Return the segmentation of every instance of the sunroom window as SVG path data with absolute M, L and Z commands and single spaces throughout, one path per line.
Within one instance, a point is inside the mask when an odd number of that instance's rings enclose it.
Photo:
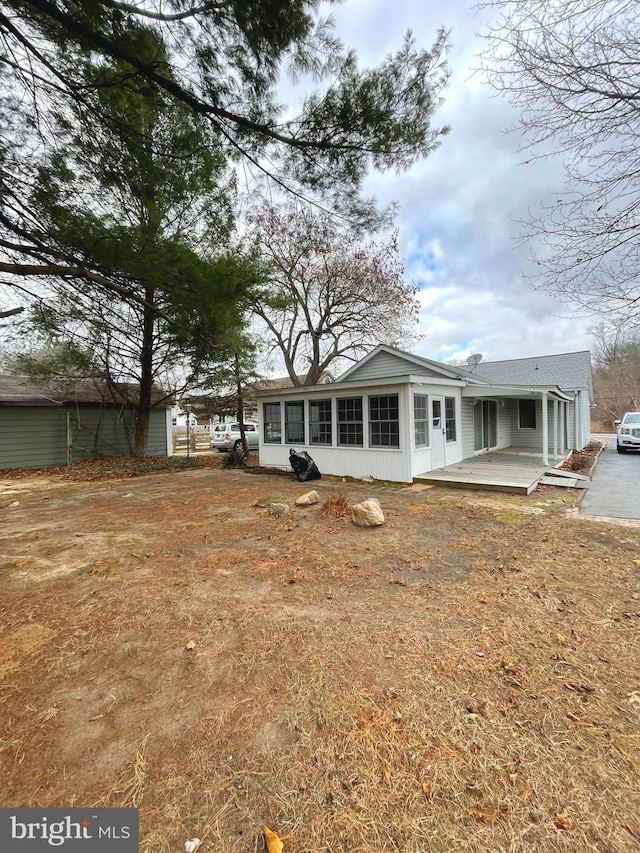
M 399 447 L 399 413 L 398 394 L 375 396 L 369 397 L 369 439 L 370 447 Z

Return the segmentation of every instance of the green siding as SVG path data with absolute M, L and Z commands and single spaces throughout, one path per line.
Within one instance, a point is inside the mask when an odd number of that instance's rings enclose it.
M 33 468 L 64 464 L 102 456 L 129 455 L 133 433 L 133 414 L 119 407 L 105 407 L 102 411 L 98 405 L 52 407 L 0 406 L 0 469 L 23 468 Z M 166 410 L 162 408 L 151 412 L 148 441 L 146 452 L 153 455 L 167 455 L 166 420 Z
M 151 455 L 167 455 L 167 416 L 165 408 L 151 410 L 150 418 L 149 431 L 148 435 L 146 452 Z
M 97 406 L 69 407 L 71 439 L 72 443 L 71 456 L 72 461 L 91 459 L 97 456 L 128 455 L 130 451 L 133 429 L 133 417 L 131 413 L 119 407 L 112 407 L 101 409 Z
M 63 465 L 67 463 L 67 410 L 63 407 L 0 407 L 0 469 L 41 467 L 52 465 Z

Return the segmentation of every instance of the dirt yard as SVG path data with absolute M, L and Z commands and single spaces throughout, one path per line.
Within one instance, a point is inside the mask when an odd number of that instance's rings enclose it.
M 285 853 L 488 851 L 636 851 L 640 843 L 640 531 L 586 522 L 567 512 L 578 494 L 548 487 L 526 498 L 443 490 L 403 491 L 320 481 L 320 504 L 295 511 L 293 501 L 309 488 L 285 477 L 208 469 L 93 482 L 68 482 L 53 474 L 0 480 L 0 774 L 2 806 L 140 806 L 142 853 L 181 853 L 188 838 L 202 838 L 201 853 L 253 853 L 264 850 L 263 824 L 283 837 Z M 362 529 L 326 510 L 340 496 L 352 503 L 369 496 L 378 497 L 388 520 L 380 529 Z M 254 503 L 277 492 L 293 510 L 275 517 Z

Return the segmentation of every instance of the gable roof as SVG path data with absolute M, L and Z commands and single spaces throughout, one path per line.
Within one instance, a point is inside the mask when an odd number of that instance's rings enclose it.
M 471 374 L 498 384 L 533 385 L 556 385 L 565 390 L 573 390 L 588 389 L 592 400 L 593 396 L 591 374 L 591 354 L 588 350 L 554 355 L 489 362 L 478 362 Z
M 485 381 L 480 377 L 475 376 L 460 367 L 448 365 L 406 352 L 384 344 L 380 344 L 336 379 L 336 383 L 354 379 L 354 374 L 374 360 L 378 359 L 384 354 L 406 364 L 406 373 L 414 373 L 424 370 L 430 375 L 435 374 L 444 378 L 475 380 L 481 383 Z

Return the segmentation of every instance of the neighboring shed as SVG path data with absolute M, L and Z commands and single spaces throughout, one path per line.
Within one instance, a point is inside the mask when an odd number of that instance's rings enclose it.
M 31 385 L 25 378 L 0 375 L 0 469 L 45 467 L 105 456 L 130 454 L 135 418 L 134 404 L 124 402 L 95 382 L 89 381 L 78 382 L 63 390 Z M 173 401 L 167 399 L 151 412 L 146 452 L 151 455 L 172 455 L 170 407 Z M 130 399 L 135 386 L 117 386 Z M 156 400 L 161 400 L 161 392 L 156 392 Z

